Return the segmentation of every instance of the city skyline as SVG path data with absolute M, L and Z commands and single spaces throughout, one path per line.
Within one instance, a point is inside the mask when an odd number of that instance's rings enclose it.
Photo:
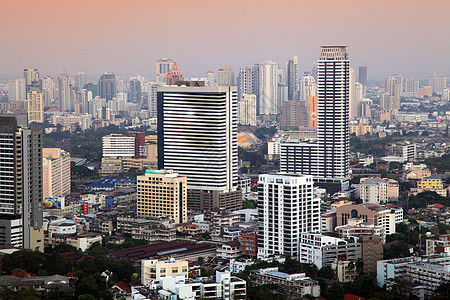
M 2 30 L 3 44 L 0 76 L 2 80 L 19 77 L 22 69 L 27 67 L 38 68 L 42 74 L 56 75 L 66 72 L 72 74 L 83 71 L 88 73 L 91 78 L 97 78 L 106 71 L 125 76 L 142 75 L 149 78 L 155 78 L 155 61 L 162 57 L 170 57 L 177 60 L 184 74 L 191 76 L 204 76 L 208 70 L 216 71 L 224 65 L 230 65 L 236 73 L 239 67 L 271 60 L 283 65 L 294 56 L 298 56 L 300 74 L 311 69 L 320 45 L 344 44 L 353 54 L 352 67 L 368 66 L 368 78 L 381 78 L 395 72 L 426 79 L 435 72 L 447 75 L 450 68 L 450 61 L 446 60 L 445 50 L 450 48 L 450 38 L 440 33 L 442 28 L 448 28 L 450 21 L 445 15 L 450 3 L 444 0 L 435 0 L 432 4 L 417 0 L 409 1 L 406 7 L 403 1 L 390 1 L 382 0 L 377 2 L 346 0 L 338 2 L 324 1 L 313 3 L 287 0 L 275 3 L 270 1 L 248 2 L 244 3 L 232 1 L 226 5 L 204 1 L 190 2 L 175 1 L 173 6 L 136 0 L 133 6 L 119 1 L 97 1 L 93 2 L 68 0 L 63 2 L 42 1 L 8 1 L 3 9 L 9 13 L 0 21 Z M 341 34 L 337 35 L 327 29 L 339 21 Z M 29 27 L 38 28 L 41 34 L 29 34 Z M 23 9 L 23 2 L 28 9 Z

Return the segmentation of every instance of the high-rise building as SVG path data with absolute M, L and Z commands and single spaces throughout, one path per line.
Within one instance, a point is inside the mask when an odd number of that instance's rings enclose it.
M 54 105 L 55 97 L 55 82 L 52 77 L 48 76 L 48 77 L 42 79 L 42 91 L 43 95 L 44 107 L 50 107 Z
M 258 71 L 256 66 L 254 67 L 241 67 L 240 70 L 238 78 L 238 99 L 241 100 L 244 94 L 252 94 L 256 95 L 258 92 L 258 75 Z
M 308 121 L 305 119 L 306 113 L 306 106 L 304 101 L 296 100 L 285 100 L 282 109 L 280 117 L 280 130 L 298 130 L 299 127 L 306 127 Z
M 69 195 L 71 191 L 71 170 L 70 153 L 59 148 L 43 148 L 43 195 L 44 199 L 47 197 L 63 197 Z
M 166 216 L 172 218 L 177 224 L 187 222 L 187 178 L 184 176 L 180 176 L 171 170 L 146 170 L 145 174 L 137 177 L 137 215 L 143 217 L 151 217 L 155 218 L 161 216 Z
M 281 145 L 281 151 L 280 168 L 282 172 L 314 175 L 316 182 L 328 182 L 337 184 L 339 189 L 344 189 L 348 183 L 349 156 L 349 63 L 348 54 L 345 46 L 323 46 L 317 65 L 317 80 L 318 86 L 317 109 L 317 143 L 309 143 L 288 142 Z
M 308 101 L 310 95 L 311 96 L 317 96 L 317 85 L 315 80 L 313 76 L 309 75 L 304 75 L 300 81 L 300 95 L 299 100 L 306 101 Z
M 172 59 L 166 58 L 162 58 L 157 60 L 156 67 L 156 82 L 160 82 L 165 83 L 167 82 L 167 75 L 173 65 L 177 63 Z
M 188 206 L 196 208 L 212 209 L 214 207 L 219 207 L 227 209 L 239 206 L 242 200 L 240 190 L 237 190 L 238 186 L 237 128 L 237 110 L 236 87 L 229 87 L 164 86 L 158 88 L 158 169 L 172 169 L 188 179 Z M 236 196 L 227 203 L 223 202 L 224 206 L 213 206 L 219 205 L 221 194 L 229 196 L 228 192 Z M 200 191 L 195 197 L 190 197 L 189 192 Z M 208 202 L 205 206 L 202 202 Z
M 214 71 L 211 71 L 211 70 L 207 72 L 206 75 L 207 80 L 206 85 L 209 86 L 214 86 L 216 84 L 215 81 L 215 76 Z
M 419 80 L 416 78 L 412 77 L 408 77 L 405 81 L 405 91 L 406 93 L 417 94 L 419 90 Z
M 235 86 L 235 83 L 234 72 L 231 67 L 232 66 L 224 66 L 218 70 L 217 75 L 218 76 L 217 83 L 218 86 Z
M 265 174 L 259 176 L 258 207 L 258 221 L 259 225 L 258 244 L 258 257 L 264 258 L 273 255 L 288 255 L 294 258 L 299 258 L 299 250 L 301 233 L 309 233 L 320 232 L 320 199 L 314 196 L 313 189 L 313 177 L 308 175 L 290 174 L 282 174 L 274 175 Z
M 28 128 L 27 115 L 0 115 L 0 153 L 0 167 L 1 171 L 0 182 L 1 189 L 0 198 L 0 240 L 0 245 L 11 245 L 39 251 L 43 251 L 44 246 L 42 198 L 42 147 L 43 141 L 41 129 L 33 128 Z
M 256 126 L 256 95 L 252 94 L 244 94 L 242 98 L 243 99 L 239 101 L 238 114 L 239 112 L 239 124 L 241 125 L 245 125 Z
M 87 74 L 84 72 L 80 72 L 75 75 L 75 84 L 74 86 L 76 90 L 83 89 L 84 89 L 86 84 L 87 84 Z
M 34 87 L 30 87 L 27 93 L 27 106 L 28 120 L 31 124 L 31 122 L 42 123 L 44 122 L 44 110 L 43 95 L 39 89 L 40 88 Z
M 442 94 L 443 88 L 444 90 L 447 86 L 447 76 L 440 75 L 434 74 L 434 76 L 429 79 L 429 86 L 433 87 L 432 88 L 432 91 L 433 93 Z
M 385 89 L 386 93 L 390 96 L 391 96 L 389 109 L 392 110 L 398 110 L 400 107 L 400 95 L 401 97 L 403 79 L 402 79 L 401 75 L 397 74 L 392 76 L 391 76 L 386 80 Z
M 278 101 L 278 64 L 272 61 L 266 61 L 261 63 L 257 64 L 258 70 L 258 83 L 257 104 L 257 108 L 258 114 L 268 115 L 273 114 L 278 114 L 280 111 L 281 105 Z
M 157 116 L 157 91 L 158 87 L 162 85 L 162 82 L 156 83 L 158 82 L 149 82 L 145 85 L 147 92 L 147 104 L 150 118 L 156 118 Z
M 25 82 L 26 90 L 28 93 L 29 88 L 34 87 L 36 87 L 41 88 L 41 84 L 39 78 L 39 73 L 38 69 L 23 69 Z
M 74 102 L 72 96 L 72 85 L 70 77 L 66 74 L 62 74 L 59 78 L 59 107 L 60 111 L 65 112 L 73 112 L 74 110 Z
M 130 80 L 129 84 L 128 97 L 128 101 L 136 103 L 141 103 L 142 101 L 142 82 L 141 78 L 137 77 L 132 77 Z
M 166 84 L 169 85 L 174 85 L 179 81 L 183 81 L 184 79 L 183 75 L 180 70 L 180 66 L 174 60 L 174 62 L 171 66 L 166 76 Z
M 25 101 L 26 99 L 26 90 L 25 79 L 21 78 L 22 79 L 17 79 L 9 80 L 8 85 L 8 98 L 9 102 L 20 101 Z
M 100 98 L 104 98 L 108 101 L 113 99 L 116 95 L 116 79 L 115 74 L 111 73 L 104 73 L 106 74 L 102 74 L 98 82 L 98 91 Z
M 359 67 L 358 78 L 358 82 L 362 84 L 363 86 L 367 86 L 367 67 L 365 66 L 361 66 Z
M 288 91 L 288 100 L 295 100 L 299 99 L 298 86 L 298 57 L 294 55 L 293 59 L 288 61 L 286 67 L 286 72 Z

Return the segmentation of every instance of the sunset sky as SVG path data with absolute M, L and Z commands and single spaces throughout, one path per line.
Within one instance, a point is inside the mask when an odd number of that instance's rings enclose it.
M 320 45 L 347 44 L 352 66 L 367 65 L 369 78 L 381 78 L 394 72 L 426 78 L 436 72 L 450 76 L 450 0 L 279 0 L 275 1 L 231 0 L 224 1 L 210 0 L 168 0 L 164 1 L 146 0 L 2 0 L 0 22 L 1 34 L 0 79 L 21 77 L 23 68 L 38 68 L 42 76 L 49 75 L 56 76 L 66 70 L 70 74 L 85 70 L 95 81 L 102 72 L 111 72 L 125 76 L 143 75 L 149 79 L 154 79 L 156 58 L 165 57 L 175 58 L 180 65 L 182 73 L 191 77 L 204 76 L 209 69 L 215 71 L 223 65 L 231 65 L 236 72 L 240 66 L 249 66 L 265 60 L 277 61 L 283 69 L 287 60 L 296 54 L 299 58 L 301 72 L 310 70 L 320 51 Z

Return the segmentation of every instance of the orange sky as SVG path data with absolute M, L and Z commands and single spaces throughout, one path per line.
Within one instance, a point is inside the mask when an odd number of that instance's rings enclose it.
M 140 74 L 152 79 L 154 75 L 154 61 L 160 57 L 170 57 L 177 60 L 184 74 L 190 76 L 203 76 L 210 69 L 216 71 L 221 65 L 231 65 L 234 69 L 266 60 L 274 60 L 284 67 L 285 61 L 294 55 L 299 56 L 301 71 L 310 70 L 319 53 L 319 46 L 323 44 L 347 44 L 353 67 L 368 65 L 370 77 L 379 77 L 397 72 L 426 78 L 434 72 L 450 75 L 450 31 L 450 0 L 322 0 L 298 1 L 282 0 L 275 1 L 231 0 L 226 1 L 208 0 L 163 1 L 147 0 L 2 0 L 0 23 L 1 32 L 0 79 L 11 78 L 21 76 L 21 69 L 27 67 L 39 68 L 42 75 L 55 75 L 64 72 L 63 64 L 69 74 L 87 70 L 95 80 L 99 74 L 107 71 L 127 76 Z

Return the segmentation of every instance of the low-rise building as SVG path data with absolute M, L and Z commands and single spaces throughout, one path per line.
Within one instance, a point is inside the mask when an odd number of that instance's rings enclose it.
M 146 259 L 141 261 L 141 283 L 144 285 L 149 285 L 150 282 L 160 280 L 161 277 L 170 277 L 174 274 L 187 273 L 188 271 L 188 261 L 184 260 L 176 260 L 172 258 L 168 260 Z
M 437 240 L 431 239 L 427 239 L 426 242 L 426 255 L 428 256 L 432 255 L 445 253 L 450 255 L 450 234 L 444 234 L 439 236 Z
M 300 249 L 299 262 L 306 263 L 315 264 L 319 269 L 325 266 L 330 267 L 335 260 L 335 259 L 342 260 L 356 261 L 357 259 L 362 258 L 361 253 L 361 246 L 356 239 L 350 239 L 346 240 L 321 234 L 309 233 L 302 233 L 300 239 Z
M 356 278 L 357 272 L 356 263 L 352 261 L 348 261 L 338 260 L 337 259 L 331 264 L 331 268 L 334 274 L 335 279 L 340 282 L 347 282 L 354 281 Z
M 251 271 L 250 276 L 251 281 L 256 285 L 271 284 L 275 284 L 280 286 L 284 289 L 301 297 L 309 294 L 315 297 L 320 297 L 320 287 L 317 281 L 310 278 L 305 275 L 305 273 L 289 274 L 283 272 L 279 272 L 277 267 L 273 268 L 268 268 L 256 270 Z
M 226 259 L 234 259 L 239 257 L 242 255 L 240 242 L 236 240 L 235 240 L 223 243 L 221 247 L 217 249 L 217 256 Z

